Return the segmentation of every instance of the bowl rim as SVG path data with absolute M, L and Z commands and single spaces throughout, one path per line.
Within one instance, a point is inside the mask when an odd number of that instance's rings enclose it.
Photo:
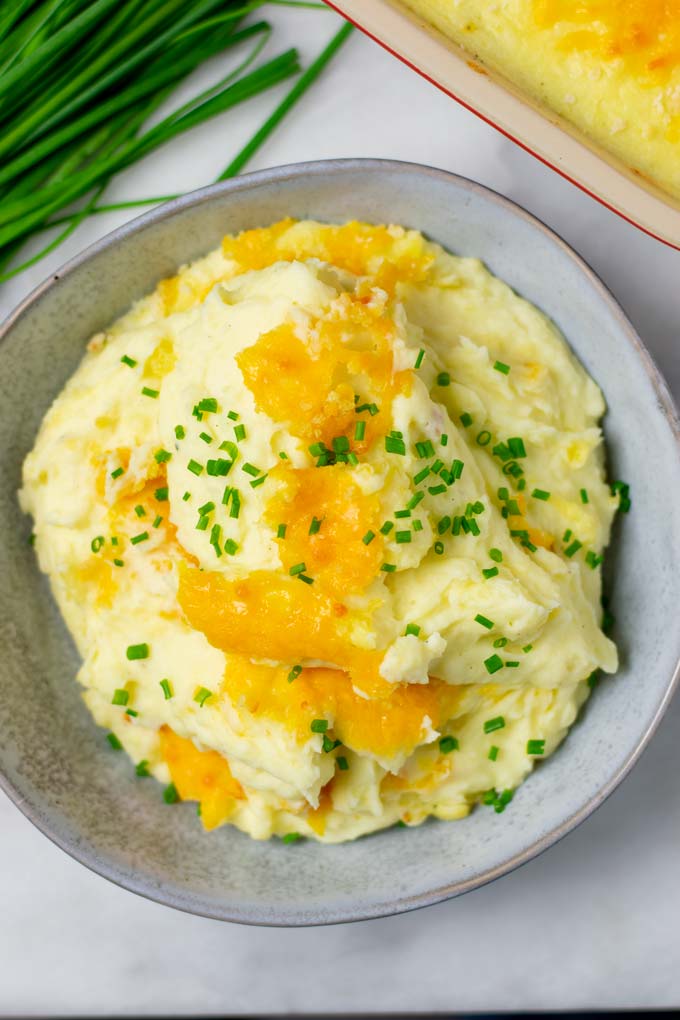
M 669 426 L 675 442 L 676 453 L 680 458 L 680 417 L 666 381 L 612 292 L 582 257 L 555 231 L 514 201 L 477 182 L 445 170 L 411 162 L 372 158 L 340 158 L 287 164 L 246 174 L 187 193 L 132 219 L 90 245 L 33 289 L 0 325 L 0 347 L 15 325 L 42 297 L 89 260 L 149 226 L 225 194 L 236 194 L 264 184 L 280 184 L 299 177 L 342 176 L 366 171 L 408 175 L 413 173 L 454 184 L 471 194 L 483 198 L 542 233 L 567 256 L 593 288 L 636 353 L 655 392 L 659 410 Z M 374 903 L 364 909 L 354 905 L 343 907 L 329 919 L 320 916 L 308 918 L 282 910 L 279 917 L 245 917 L 234 910 L 194 908 L 189 899 L 171 890 L 167 892 L 148 881 L 125 875 L 92 852 L 56 833 L 39 808 L 5 776 L 0 766 L 0 788 L 35 827 L 75 860 L 112 883 L 152 901 L 189 913 L 214 919 L 267 927 L 305 927 L 387 917 L 442 902 L 497 880 L 538 856 L 586 820 L 615 790 L 638 761 L 657 728 L 680 682 L 680 658 L 648 723 L 625 760 L 604 785 L 577 810 L 530 845 L 502 863 L 466 880 L 451 882 L 417 894 L 401 896 L 387 903 Z

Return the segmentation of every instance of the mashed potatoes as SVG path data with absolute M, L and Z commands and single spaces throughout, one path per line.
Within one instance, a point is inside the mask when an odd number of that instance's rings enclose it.
M 500 72 L 529 94 L 549 106 L 635 171 L 680 198 L 680 0 L 537 0 L 500 0 L 491 4 L 483 0 L 399 0 L 483 62 Z
M 256 838 L 308 836 L 332 843 L 397 823 L 416 824 L 428 816 L 460 819 L 480 800 L 501 812 L 537 760 L 554 752 L 586 699 L 593 670 L 616 670 L 616 649 L 600 628 L 600 565 L 617 502 L 603 479 L 602 396 L 548 319 L 471 258 L 457 258 L 401 227 L 287 221 L 225 239 L 221 248 L 166 280 L 106 332 L 93 337 L 81 366 L 52 406 L 24 469 L 23 506 L 35 519 L 36 550 L 83 660 L 79 675 L 88 707 L 115 749 L 125 748 L 142 778 L 151 774 L 166 785 L 165 800 L 196 800 L 206 829 L 229 822 Z

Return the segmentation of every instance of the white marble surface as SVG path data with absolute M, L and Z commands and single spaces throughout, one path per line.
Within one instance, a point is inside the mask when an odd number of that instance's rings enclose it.
M 680 816 L 680 701 L 676 700 L 647 753 L 624 785 L 593 818 L 542 857 L 495 884 L 438 907 L 390 919 L 319 930 L 250 929 L 186 916 L 140 899 L 103 881 L 56 849 L 0 794 L 0 1016 L 148 1014 L 339 1013 L 366 1011 L 470 1011 L 680 1006 L 679 874 Z M 643 236 L 554 174 L 366 40 L 355 35 L 322 80 L 259 155 L 252 168 L 305 159 L 341 156 L 381 156 L 428 163 L 473 177 L 524 205 L 564 236 L 592 264 L 619 298 L 680 397 L 680 255 Z M 127 173 L 108 194 L 120 198 L 191 189 L 210 182 L 274 100 L 268 96 L 174 144 Z M 124 213 L 92 219 L 53 257 L 0 290 L 0 316 L 68 256 L 124 220 Z M 338 24 L 333 14 L 278 10 L 273 13 L 283 44 L 298 43 L 308 59 Z

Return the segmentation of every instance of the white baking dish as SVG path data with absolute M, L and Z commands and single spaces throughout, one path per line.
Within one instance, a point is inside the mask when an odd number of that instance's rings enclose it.
M 652 236 L 680 251 L 680 203 L 628 169 L 619 161 L 553 112 L 540 105 L 489 68 L 480 66 L 464 51 L 394 0 L 325 0 L 328 4 L 380 44 L 439 88 L 614 212 Z

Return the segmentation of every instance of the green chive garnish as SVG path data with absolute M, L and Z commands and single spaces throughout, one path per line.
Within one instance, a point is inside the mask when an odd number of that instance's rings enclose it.
M 282 839 L 283 844 L 288 845 L 297 842 L 303 838 L 300 833 L 296 832 L 291 832 L 284 835 Z
M 445 387 L 450 385 L 451 379 L 449 372 L 442 372 L 437 375 L 437 385 Z
M 287 526 L 286 524 L 279 524 L 277 528 L 277 538 L 281 539 L 285 539 Z
M 395 534 L 395 539 L 398 544 L 406 544 L 411 542 L 412 536 L 410 531 L 397 531 Z
M 581 500 L 583 504 L 589 504 L 589 498 L 587 490 L 584 488 L 580 488 L 580 494 Z
M 492 629 L 495 625 L 493 621 L 480 614 L 475 615 L 475 622 L 476 622 L 487 629 Z
M 343 756 L 337 756 L 336 761 L 338 766 L 340 770 L 345 771 L 349 769 L 349 764 L 347 758 Z
M 570 558 L 574 556 L 577 551 L 582 547 L 582 543 L 578 540 L 574 540 L 564 551 L 565 555 Z
M 484 568 L 482 571 L 483 576 L 487 579 L 489 579 L 499 574 L 498 567 L 493 567 L 491 568 Z
M 489 674 L 493 674 L 503 668 L 503 661 L 496 653 L 483 661 L 486 669 Z
M 212 691 L 203 686 L 199 686 L 192 699 L 202 708 L 205 704 L 213 695 Z
M 395 572 L 397 568 L 395 564 L 387 563 L 383 563 L 380 568 L 381 571 L 389 573 Z
M 406 627 L 405 632 L 405 636 L 412 635 L 416 637 L 420 635 L 420 631 L 421 629 L 419 625 L 410 623 Z
M 111 478 L 116 479 L 122 475 L 123 475 L 124 471 L 123 467 L 119 467 L 117 468 L 111 472 Z
M 133 546 L 149 539 L 149 534 L 147 530 L 143 532 L 131 537 L 130 541 Z
M 149 760 L 143 759 L 137 764 L 135 768 L 135 772 L 138 777 L 149 777 L 151 774 L 148 767 L 149 765 Z
M 105 544 L 105 540 L 103 536 L 96 536 L 91 543 L 91 549 L 94 554 L 98 553 Z
M 150 654 L 150 649 L 148 643 L 142 643 L 128 646 L 126 650 L 126 656 L 128 660 L 139 660 L 149 658 Z
M 499 751 L 499 747 L 493 744 L 489 750 L 488 759 L 492 761 L 496 761 L 498 756 Z
M 362 542 L 366 545 L 371 543 L 375 537 L 375 533 L 369 529 L 362 538 Z
M 406 452 L 406 448 L 404 440 L 401 438 L 393 436 L 385 436 L 385 450 L 388 452 L 398 454 L 403 456 Z
M 526 753 L 529 755 L 543 755 L 545 747 L 545 739 L 532 739 L 527 742 Z
M 201 475 L 204 469 L 203 465 L 191 458 L 187 465 L 187 469 L 192 473 L 197 476 Z
M 154 495 L 155 499 L 160 502 L 168 500 L 168 487 L 164 486 L 159 488 L 155 490 Z
M 452 736 L 444 736 L 439 739 L 439 748 L 442 753 L 446 754 L 459 749 L 459 744 L 458 739 Z
M 438 541 L 434 543 L 433 548 L 435 554 L 439 555 L 443 555 L 444 551 L 444 545 L 442 541 Z
M 365 434 L 366 424 L 365 420 L 360 420 L 355 423 L 355 440 L 360 441 L 364 440 Z
M 483 430 L 477 435 L 476 440 L 477 444 L 481 446 L 487 446 L 492 438 L 491 433 L 487 430 Z
M 314 733 L 323 734 L 327 732 L 328 726 L 328 721 L 325 719 L 314 719 L 311 723 L 310 729 Z
M 421 348 L 419 351 L 414 364 L 414 369 L 420 369 L 423 359 L 425 355 L 425 350 Z
M 134 359 L 130 357 L 126 354 L 126 355 L 122 356 L 120 360 L 122 363 L 132 368 L 136 367 L 138 362 Z
M 156 399 L 159 395 L 159 391 L 148 387 L 143 387 L 141 392 L 144 395 L 153 399 Z
M 239 424 L 234 427 L 234 432 L 235 438 L 238 442 L 243 441 L 246 437 L 246 430 L 244 424 Z
M 503 716 L 499 716 L 484 722 L 483 727 L 484 733 L 487 734 L 501 729 L 505 727 L 505 720 Z
M 216 398 L 204 398 L 199 402 L 198 407 L 199 411 L 210 413 L 216 413 L 218 410 L 218 404 Z
M 296 665 L 291 668 L 288 674 L 287 678 L 287 682 L 291 683 L 301 675 L 303 667 L 300 665 Z
M 309 527 L 308 535 L 317 534 L 320 530 L 322 522 L 319 518 L 313 517 Z
M 551 493 L 548 491 L 535 488 L 532 492 L 532 497 L 539 500 L 546 501 L 550 500 Z
M 499 372 L 506 375 L 510 373 L 510 366 L 497 360 L 496 360 L 493 366 L 494 369 Z
M 174 783 L 171 783 L 166 786 L 163 791 L 163 799 L 166 804 L 171 805 L 177 803 L 180 798 Z
M 463 426 L 467 428 L 473 423 L 473 417 L 467 412 L 463 412 L 460 416 L 460 420 Z
M 165 700 L 169 700 L 173 697 L 173 693 L 169 679 L 164 679 L 160 681 L 160 685 L 163 691 Z
M 129 692 L 125 688 L 121 689 L 115 689 L 112 698 L 112 704 L 118 706 L 127 706 L 129 699 Z
M 179 440 L 184 439 L 186 434 L 184 427 L 181 425 L 177 425 L 174 429 L 175 437 Z
M 117 736 L 112 732 L 107 734 L 106 738 L 108 742 L 112 749 L 117 750 L 122 750 L 123 746 L 121 742 Z
M 306 570 L 306 566 L 304 562 L 302 562 L 290 567 L 289 572 L 290 576 L 295 576 L 302 573 Z

